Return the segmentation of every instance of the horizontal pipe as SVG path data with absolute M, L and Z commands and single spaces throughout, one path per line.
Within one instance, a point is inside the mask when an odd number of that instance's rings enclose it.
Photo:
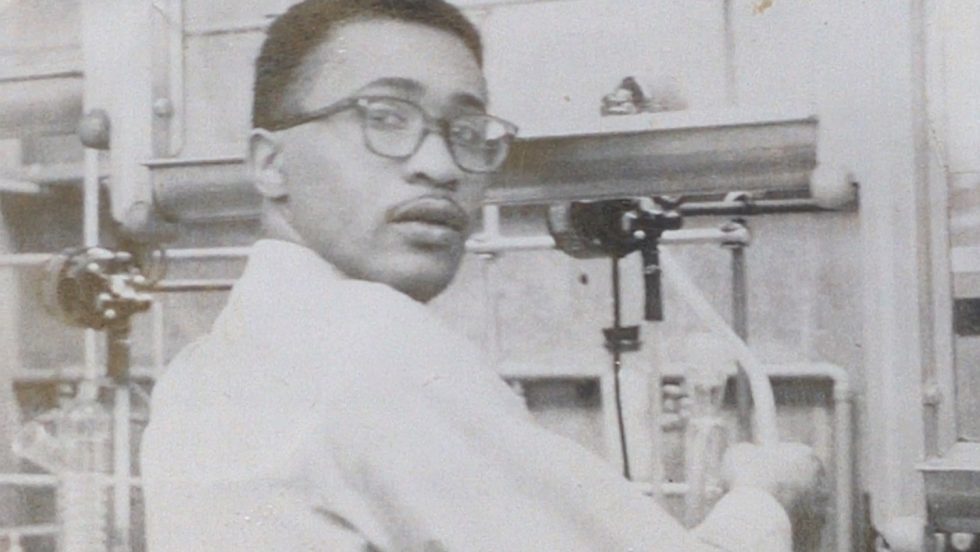
M 41 487 L 55 487 L 60 483 L 60 478 L 55 474 L 36 474 L 14 473 L 0 474 L 0 486 Z M 120 479 L 110 474 L 101 474 L 95 473 L 98 483 L 106 487 L 111 487 Z M 139 477 L 132 477 L 124 479 L 126 484 L 137 487 L 142 486 L 142 479 Z
M 82 381 L 88 378 L 82 367 L 73 367 L 65 369 L 23 369 L 12 371 L 11 380 L 16 384 L 42 384 L 58 382 L 73 382 Z M 152 380 L 155 376 L 153 370 L 148 367 L 132 367 L 130 373 L 130 380 Z M 98 381 L 108 386 L 112 384 L 111 380 L 106 379 Z
M 145 290 L 150 292 L 161 293 L 198 292 L 219 291 L 226 291 L 231 290 L 235 283 L 235 279 L 207 279 L 189 280 L 162 280 L 146 287 Z
M 37 267 L 46 263 L 54 256 L 52 254 L 42 253 L 20 253 L 16 254 L 0 254 L 0 267 L 18 268 L 27 267 Z
M 255 20 L 253 21 L 243 21 L 235 23 L 212 26 L 203 26 L 187 29 L 184 36 L 191 37 L 200 37 L 219 36 L 223 35 L 264 32 L 272 20 Z
M 187 248 L 166 250 L 166 260 L 230 260 L 246 258 L 251 251 L 251 247 L 243 247 L 199 248 Z
M 660 240 L 660 245 L 672 245 L 723 244 L 748 244 L 750 237 L 749 232 L 743 226 L 731 231 L 710 228 L 702 229 L 690 229 L 665 232 Z M 552 249 L 556 247 L 554 239 L 550 236 L 510 237 L 496 237 L 486 238 L 478 234 L 467 242 L 467 251 L 471 253 L 482 254 L 505 252 L 535 250 Z
M 551 236 L 505 237 L 486 239 L 477 234 L 467 242 L 467 252 L 481 254 L 550 249 L 555 248 L 555 241 Z M 682 245 L 736 243 L 748 244 L 750 234 L 744 229 L 729 231 L 709 229 L 690 229 L 667 232 L 663 235 L 660 241 L 662 245 Z M 229 260 L 246 258 L 251 250 L 251 247 L 226 247 L 224 248 L 189 248 L 166 250 L 166 259 L 171 260 Z M 0 267 L 20 267 L 41 265 L 48 261 L 52 255 L 44 253 L 20 253 L 0 255 Z
M 12 527 L 4 527 L 0 528 L 0 539 L 5 538 L 17 540 L 23 537 L 33 537 L 53 535 L 57 534 L 60 530 L 59 525 L 49 524 L 39 525 Z
M 41 186 L 34 182 L 16 179 L 5 178 L 0 175 L 0 192 L 6 193 L 27 194 L 35 195 L 41 193 Z
M 668 482 L 660 484 L 660 496 L 668 497 L 669 496 L 684 496 L 688 491 L 689 486 L 685 483 L 680 483 Z M 645 481 L 631 481 L 630 483 L 637 488 L 643 493 L 649 496 L 653 496 L 654 487 L 652 483 Z
M 0 84 L 26 82 L 53 79 L 70 79 L 75 78 L 80 79 L 84 77 L 84 73 L 81 69 L 63 68 L 54 68 L 47 70 L 35 71 L 20 73 L 0 74 Z
M 721 201 L 717 202 L 693 202 L 681 205 L 679 209 L 684 216 L 745 216 L 779 214 L 814 213 L 823 212 L 840 211 L 840 209 L 827 209 L 819 206 L 815 200 L 809 199 L 772 199 L 746 202 Z
M 38 185 L 81 184 L 85 176 L 85 168 L 83 163 L 58 163 L 43 165 L 39 164 L 29 165 L 16 170 L 0 169 L 0 178 L 31 183 Z M 109 174 L 107 170 L 99 170 L 98 175 L 99 180 L 108 178 Z

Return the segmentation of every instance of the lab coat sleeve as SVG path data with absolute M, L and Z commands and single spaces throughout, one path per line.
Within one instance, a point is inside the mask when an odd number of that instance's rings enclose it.
M 309 501 L 299 499 L 295 489 L 287 489 L 273 483 L 248 481 L 239 483 L 220 483 L 204 488 L 194 485 L 173 484 L 152 489 L 154 508 L 148 512 L 148 549 L 154 552 L 211 552 L 222 550 L 249 552 L 300 552 L 328 550 L 335 552 L 373 552 L 378 550 L 349 522 L 335 513 L 311 507 Z
M 732 490 L 722 498 L 701 525 L 696 528 L 695 535 L 704 542 L 726 552 L 792 552 L 792 530 L 790 521 L 786 512 L 776 499 L 763 490 L 746 487 Z

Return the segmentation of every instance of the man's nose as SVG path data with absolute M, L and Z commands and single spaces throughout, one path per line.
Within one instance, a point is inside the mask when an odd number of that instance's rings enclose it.
M 455 191 L 459 186 L 461 180 L 465 175 L 455 162 L 447 140 L 439 132 L 428 132 L 422 141 L 417 150 L 405 163 L 406 177 L 413 181 L 423 180 L 435 186 Z

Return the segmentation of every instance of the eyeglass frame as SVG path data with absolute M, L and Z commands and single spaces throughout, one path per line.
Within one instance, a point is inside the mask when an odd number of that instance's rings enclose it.
M 381 95 L 358 95 L 341 99 L 324 107 L 303 113 L 285 116 L 265 130 L 282 131 L 319 120 L 323 120 L 350 109 L 358 108 L 360 113 L 362 136 L 365 145 L 372 153 L 389 159 L 404 160 L 416 154 L 430 133 L 435 133 L 442 137 L 446 144 L 456 166 L 465 172 L 475 174 L 488 174 L 498 171 L 506 161 L 509 154 L 510 145 L 516 136 L 519 129 L 516 125 L 506 120 L 484 113 L 475 114 L 502 124 L 506 131 L 506 143 L 507 151 L 500 162 L 495 167 L 485 170 L 473 170 L 465 167 L 459 162 L 453 142 L 449 137 L 449 131 L 453 120 L 464 116 L 448 118 L 442 117 L 434 117 L 415 102 L 403 98 Z M 367 101 L 390 100 L 415 106 L 422 115 L 423 126 L 416 144 L 408 154 L 402 156 L 385 154 L 376 150 L 368 137 L 367 120 L 360 109 Z

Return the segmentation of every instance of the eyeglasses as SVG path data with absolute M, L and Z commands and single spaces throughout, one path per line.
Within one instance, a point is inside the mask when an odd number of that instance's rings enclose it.
M 497 171 L 505 161 L 518 128 L 510 122 L 486 114 L 465 114 L 445 119 L 432 117 L 414 102 L 386 96 L 358 96 L 341 100 L 326 107 L 285 118 L 268 130 L 278 131 L 326 118 L 349 109 L 356 109 L 360 117 L 365 144 L 370 151 L 384 157 L 396 159 L 407 159 L 416 153 L 429 133 L 434 132 L 445 138 L 455 163 L 464 171 L 474 173 L 487 173 Z

